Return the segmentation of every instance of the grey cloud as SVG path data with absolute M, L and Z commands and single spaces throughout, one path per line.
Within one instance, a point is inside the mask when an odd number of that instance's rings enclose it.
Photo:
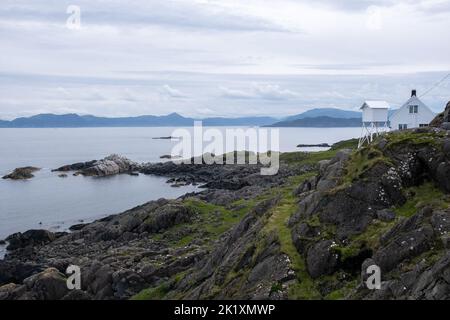
M 389 7 L 400 4 L 405 4 L 414 6 L 416 10 L 429 13 L 434 14 L 444 13 L 450 11 L 450 0 L 436 1 L 433 2 L 424 0 L 316 0 L 315 3 L 321 5 L 325 5 L 336 8 L 341 10 L 356 11 L 360 11 L 365 10 L 371 6 L 385 7 Z
M 163 87 L 163 93 L 172 98 L 186 98 L 187 96 L 179 90 L 174 88 L 173 88 L 167 84 L 166 83 Z
M 231 89 L 227 87 L 220 87 L 223 94 L 223 97 L 231 99 L 253 99 L 276 100 L 283 100 L 290 99 L 298 97 L 298 94 L 290 90 L 286 89 L 282 89 L 279 85 L 275 84 L 264 84 L 254 83 L 250 88 L 238 89 Z
M 174 28 L 184 28 L 214 30 L 243 31 L 267 31 L 282 32 L 288 30 L 270 21 L 258 17 L 215 9 L 209 4 L 172 0 L 152 0 L 148 1 L 142 0 L 131 0 L 126 2 L 114 0 L 107 2 L 100 2 L 81 0 L 76 3 L 81 9 L 81 23 L 96 25 L 127 26 L 158 26 Z M 74 1 L 46 0 L 34 0 L 31 5 L 29 1 L 17 0 L 6 0 L 5 4 L 0 7 L 0 18 L 6 21 L 33 21 L 59 23 L 64 23 L 68 16 L 65 9 Z

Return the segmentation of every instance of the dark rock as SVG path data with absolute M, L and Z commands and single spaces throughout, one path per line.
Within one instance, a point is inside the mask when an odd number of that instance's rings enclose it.
M 70 290 L 69 293 L 64 296 L 61 300 L 77 300 L 75 301 L 84 300 L 91 300 L 94 298 L 90 294 L 84 291 L 80 290 Z
M 160 140 L 180 140 L 182 137 L 165 136 L 164 136 L 160 137 L 154 137 L 151 139 Z
M 325 240 L 317 243 L 309 248 L 306 259 L 307 266 L 308 272 L 312 278 L 317 278 L 323 275 L 333 274 L 335 270 L 338 263 L 338 255 L 331 250 L 334 241 L 329 240 Z
M 98 160 L 91 160 L 91 161 L 76 163 L 70 165 L 66 165 L 52 170 L 53 171 L 64 171 L 62 172 L 69 171 L 77 171 L 92 167 L 97 161 Z
M 30 262 L 14 261 L 10 261 L 0 260 L 0 285 L 6 284 L 12 282 L 16 283 L 20 283 L 26 278 L 36 273 L 43 271 L 43 266 Z
M 292 238 L 293 242 L 296 247 L 298 252 L 303 255 L 306 251 L 308 245 L 316 241 L 320 234 L 320 228 L 311 226 L 306 223 L 302 223 L 295 226 L 292 230 Z
M 414 282 L 414 286 L 411 291 L 411 297 L 415 299 L 444 300 L 448 300 L 450 297 L 450 287 L 449 283 L 450 277 L 450 252 L 447 251 L 447 253 L 429 269 L 421 274 L 420 277 L 416 278 Z
M 445 140 L 443 146 L 443 150 L 447 158 L 450 158 L 450 139 L 446 139 L 448 140 Z
M 140 232 L 158 232 L 162 230 L 166 229 L 177 224 L 188 222 L 192 219 L 195 214 L 196 213 L 183 205 L 169 204 L 170 205 L 163 206 L 157 209 L 152 215 L 148 217 L 140 227 Z
M 327 143 L 323 143 L 319 144 L 301 144 L 297 145 L 298 148 L 313 147 L 330 148 L 331 146 Z
M 446 106 L 444 111 L 436 116 L 435 119 L 432 120 L 430 124 L 431 127 L 441 127 L 442 124 L 446 122 L 450 122 L 450 102 L 448 102 Z
M 180 156 L 164 155 L 163 155 L 159 157 L 161 158 L 159 159 L 179 159 L 182 157 Z
M 6 239 L 9 243 L 7 250 L 14 250 L 25 247 L 29 246 L 42 245 L 50 242 L 55 240 L 55 234 L 49 231 L 45 230 L 30 230 L 23 233 L 16 233 L 7 237 Z
M 74 231 L 82 230 L 85 226 L 89 225 L 88 224 L 80 223 L 81 224 L 76 224 L 69 227 L 69 230 Z
M 39 168 L 28 166 L 29 167 L 25 167 L 17 168 L 11 173 L 7 175 L 3 176 L 3 179 L 19 180 L 23 180 L 30 179 L 34 177 L 33 173 L 41 169 Z
M 386 209 L 381 210 L 377 211 L 376 216 L 377 219 L 387 222 L 395 220 L 396 215 L 395 214 L 392 210 Z
M 32 297 L 38 300 L 58 300 L 64 297 L 68 292 L 66 277 L 55 268 L 49 268 L 40 273 L 34 275 L 24 280 L 23 282 L 27 289 L 27 290 L 31 291 L 31 297 Z
M 437 168 L 436 177 L 439 187 L 446 191 L 448 194 L 450 191 L 450 162 L 441 162 Z
M 388 272 L 398 265 L 402 260 L 409 258 L 414 257 L 430 249 L 433 241 L 433 229 L 429 226 L 426 225 L 418 229 L 395 236 L 393 240 L 375 252 L 373 258 L 378 266 L 381 268 L 382 272 Z
M 441 126 L 442 129 L 446 130 L 450 130 L 450 122 L 443 122 Z

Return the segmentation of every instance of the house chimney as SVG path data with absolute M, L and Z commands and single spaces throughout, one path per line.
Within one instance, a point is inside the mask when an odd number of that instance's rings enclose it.
M 412 90 L 412 94 L 411 97 L 413 97 L 417 96 L 417 92 L 414 88 L 414 90 Z

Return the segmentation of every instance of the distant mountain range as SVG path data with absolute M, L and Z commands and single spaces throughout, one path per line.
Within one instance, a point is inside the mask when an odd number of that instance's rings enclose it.
M 324 117 L 337 118 L 341 119 L 342 118 L 346 119 L 353 118 L 361 118 L 362 114 L 361 112 L 345 110 L 334 108 L 315 108 L 317 109 L 312 109 L 300 114 L 288 117 L 283 119 L 283 121 L 291 121 L 301 119 L 309 118 Z
M 133 117 L 121 117 L 113 118 L 88 115 L 68 114 L 59 115 L 51 114 L 40 114 L 29 117 L 23 117 L 8 121 L 0 120 L 0 128 L 68 128 L 91 127 L 150 127 L 167 126 L 171 127 L 192 126 L 197 119 L 182 116 L 177 113 L 173 113 L 163 116 L 146 115 Z M 204 126 L 256 126 L 289 127 L 355 127 L 361 125 L 361 112 L 344 110 L 332 108 L 320 108 L 309 110 L 300 114 L 280 119 L 269 117 L 246 117 L 234 118 L 216 117 L 201 119 Z
M 361 127 L 362 123 L 362 118 L 337 118 L 326 116 L 320 116 L 316 117 L 308 118 L 303 118 L 294 120 L 277 122 L 267 127 L 313 127 L 317 128 L 336 127 Z
M 11 121 L 0 121 L 0 127 L 21 128 L 51 128 L 66 127 L 70 128 L 83 127 L 147 127 L 170 126 L 178 127 L 181 126 L 192 126 L 197 119 L 184 117 L 176 113 L 172 113 L 165 116 L 155 116 L 149 115 L 133 117 L 124 117 L 114 118 L 100 117 L 89 115 L 66 114 L 62 115 L 48 114 L 41 114 L 29 117 L 18 118 Z M 222 118 L 217 117 L 215 118 L 202 119 L 204 126 L 262 126 L 274 123 L 278 119 L 269 117 Z

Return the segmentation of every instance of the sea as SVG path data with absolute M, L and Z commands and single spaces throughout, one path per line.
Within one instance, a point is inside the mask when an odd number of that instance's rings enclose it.
M 149 201 L 161 198 L 175 199 L 189 192 L 199 191 L 197 186 L 187 186 L 175 188 L 166 182 L 167 178 L 142 174 L 138 176 L 120 175 L 103 178 L 76 176 L 69 174 L 67 178 L 58 178 L 58 173 L 50 171 L 63 165 L 103 158 L 111 154 L 119 154 L 137 162 L 162 162 L 161 156 L 169 154 L 181 141 L 174 139 L 154 139 L 171 136 L 179 137 L 183 130 L 191 134 L 192 141 L 203 141 L 205 135 L 196 134 L 192 128 L 146 127 L 143 128 L 0 128 L 0 176 L 6 175 L 18 167 L 33 166 L 41 168 L 32 179 L 23 181 L 0 179 L 0 240 L 15 232 L 21 232 L 31 229 L 46 229 L 54 231 L 65 231 L 73 224 L 90 222 L 109 215 L 118 213 Z M 302 144 L 334 143 L 342 140 L 359 137 L 361 128 L 227 128 L 223 127 L 211 128 L 204 127 L 203 133 L 212 129 L 226 137 L 226 130 L 253 129 L 258 132 L 268 130 L 267 135 L 272 136 L 270 130 L 276 130 L 279 137 L 279 144 L 268 144 L 265 149 L 282 152 L 327 150 L 322 148 L 311 148 L 301 149 L 296 146 Z M 4 245 L 0 247 L 0 259 L 5 250 Z M 224 143 L 224 152 L 231 151 L 227 149 Z

